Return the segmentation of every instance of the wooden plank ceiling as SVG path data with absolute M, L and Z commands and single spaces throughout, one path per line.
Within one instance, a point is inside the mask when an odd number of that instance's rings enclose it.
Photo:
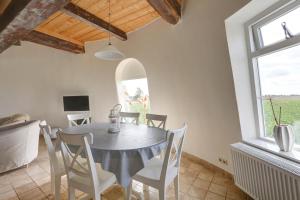
M 98 28 L 67 14 L 63 11 L 58 11 L 38 26 L 35 30 L 79 45 L 84 45 L 85 42 L 90 41 L 101 40 L 108 37 L 108 32 L 102 29 Z M 138 29 L 153 21 L 159 17 L 158 13 L 152 8 L 146 0 L 111 0 L 111 24 L 116 27 L 127 33 Z M 73 0 L 72 3 L 76 5 L 103 20 L 108 22 L 108 0 Z
M 39 4 L 37 0 L 0 0 L 0 53 L 12 45 L 20 44 L 19 41 L 24 40 L 75 53 L 84 53 L 84 44 L 89 41 L 102 40 L 108 38 L 108 31 L 114 36 L 122 40 L 127 40 L 127 33 L 135 31 L 161 17 L 171 24 L 176 24 L 181 17 L 181 10 L 182 0 L 110 0 L 111 16 L 111 26 L 108 22 L 109 6 L 108 0 L 55 0 L 51 1 L 45 0 L 41 0 Z M 47 12 L 34 14 L 33 9 L 35 9 L 48 8 Z M 29 18 L 25 16 L 31 12 L 33 13 Z M 7 41 L 5 38 L 11 38 Z M 14 27 L 13 31 L 10 27 Z

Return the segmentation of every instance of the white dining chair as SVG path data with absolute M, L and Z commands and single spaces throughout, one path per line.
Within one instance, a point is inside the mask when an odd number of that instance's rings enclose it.
M 51 183 L 51 190 L 54 195 L 55 195 L 55 199 L 58 200 L 60 199 L 61 177 L 65 175 L 66 174 L 65 170 L 62 156 L 60 151 L 56 151 L 57 147 L 53 144 L 50 136 L 52 132 L 49 124 L 48 126 L 44 120 L 40 125 L 41 132 L 44 138 L 47 147 L 48 153 L 50 159 L 50 163 Z
M 67 117 L 69 123 L 69 127 L 76 126 L 80 126 L 85 124 L 89 124 L 91 123 L 90 119 L 90 115 L 87 113 L 82 113 L 80 114 L 68 114 Z
M 139 123 L 139 121 L 140 113 L 134 112 L 120 112 L 121 122 L 122 123 L 130 123 L 138 125 Z
M 166 189 L 173 181 L 175 188 L 175 196 L 177 200 L 179 199 L 179 172 L 181 156 L 183 143 L 185 134 L 187 129 L 187 125 L 185 123 L 182 128 L 175 130 L 168 131 L 168 143 L 164 158 L 165 159 L 156 158 L 156 157 L 152 159 L 147 162 L 145 167 L 136 174 L 133 179 L 142 183 L 148 186 L 155 188 L 159 190 L 159 200 L 165 200 L 166 196 Z
M 60 143 L 66 171 L 68 183 L 68 190 L 69 200 L 75 200 L 75 189 L 82 191 L 95 200 L 101 200 L 101 193 L 116 183 L 116 178 L 114 174 L 110 172 L 102 170 L 100 165 L 96 165 L 93 158 L 90 146 L 93 142 L 93 136 L 91 133 L 83 134 L 67 134 L 60 131 L 59 130 L 58 135 Z M 69 144 L 77 147 L 76 153 L 72 153 L 69 148 Z M 79 156 L 86 160 L 87 165 L 82 165 L 79 160 Z
M 163 115 L 151 114 L 147 113 L 149 114 L 146 114 L 147 126 L 152 127 L 161 128 L 165 130 L 166 123 L 167 117 L 167 115 Z M 143 190 L 147 192 L 148 190 L 149 192 L 149 187 L 147 185 L 143 184 Z M 164 156 L 164 153 L 166 152 L 162 151 L 160 155 L 157 156 L 161 158 L 165 157 Z
M 163 115 L 151 114 L 146 114 L 147 125 L 150 127 L 155 127 L 165 129 L 167 117 L 167 115 Z

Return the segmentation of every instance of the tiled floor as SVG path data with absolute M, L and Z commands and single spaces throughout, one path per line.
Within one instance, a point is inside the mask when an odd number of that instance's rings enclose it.
M 0 200 L 18 200 L 16 199 L 27 200 L 53 199 L 55 198 L 51 195 L 50 186 L 50 176 L 49 161 L 46 147 L 42 140 L 40 140 L 39 154 L 37 160 L 30 164 L 28 168 L 25 167 L 6 173 L 0 175 Z M 180 199 L 189 200 L 236 200 L 247 199 L 246 195 L 242 192 L 234 185 L 232 180 L 223 176 L 224 175 L 212 171 L 183 157 L 181 162 L 180 179 Z M 118 185 L 110 189 L 103 194 L 104 199 L 119 200 L 123 199 L 123 194 L 122 190 Z M 158 200 L 158 192 L 154 189 L 150 188 L 149 192 L 144 192 L 145 200 L 151 199 Z M 61 189 L 62 193 L 61 195 L 62 199 L 67 199 L 67 184 L 66 177 L 64 177 L 63 184 Z M 141 183 L 133 182 L 133 189 L 139 192 L 143 192 Z M 171 186 L 168 190 L 168 199 L 175 199 L 174 194 L 174 188 Z M 83 194 L 78 192 L 76 196 L 79 197 Z

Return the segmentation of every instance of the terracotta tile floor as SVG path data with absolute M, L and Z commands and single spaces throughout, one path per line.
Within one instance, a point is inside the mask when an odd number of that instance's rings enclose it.
M 54 199 L 50 189 L 50 177 L 49 160 L 46 147 L 42 140 L 40 140 L 39 154 L 37 159 L 30 164 L 28 168 L 25 167 L 5 173 L 0 175 L 0 200 L 29 200 Z M 223 175 L 210 170 L 183 157 L 181 162 L 180 177 L 180 199 L 189 200 L 235 200 L 250 199 L 234 185 L 232 180 L 223 176 Z M 104 200 L 119 200 L 123 199 L 122 187 L 116 186 L 109 189 L 102 195 Z M 158 199 L 158 192 L 151 187 L 148 192 L 144 192 L 145 200 L 154 199 L 154 200 Z M 62 181 L 61 194 L 62 199 L 67 199 L 67 182 L 65 176 Z M 173 186 L 168 188 L 167 199 L 175 199 L 174 190 Z M 143 193 L 143 189 L 142 184 L 135 182 L 133 184 L 133 189 L 139 192 Z M 79 192 L 76 195 L 79 199 L 83 194 Z

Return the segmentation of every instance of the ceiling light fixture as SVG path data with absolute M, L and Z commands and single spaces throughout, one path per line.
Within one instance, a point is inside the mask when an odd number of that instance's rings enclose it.
M 103 60 L 107 60 L 111 61 L 116 60 L 120 60 L 124 58 L 125 57 L 123 53 L 119 51 L 116 47 L 113 46 L 111 40 L 111 31 L 110 33 L 111 27 L 111 7 L 110 0 L 108 0 L 109 7 L 108 20 L 109 21 L 108 26 L 108 35 L 109 33 L 108 41 L 108 45 L 100 51 L 96 52 L 95 55 L 98 58 Z

